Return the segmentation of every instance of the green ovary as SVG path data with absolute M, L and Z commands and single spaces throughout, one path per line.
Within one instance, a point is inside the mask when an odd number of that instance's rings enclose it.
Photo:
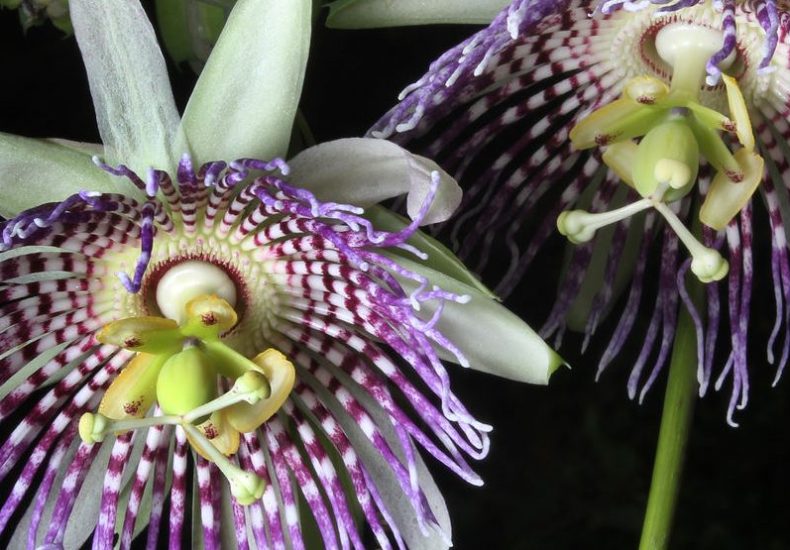
M 208 358 L 196 345 L 175 354 L 168 359 L 163 366 L 156 381 L 156 392 L 157 400 L 164 413 L 170 415 L 183 415 L 217 397 L 217 375 Z M 197 423 L 203 422 L 201 418 Z

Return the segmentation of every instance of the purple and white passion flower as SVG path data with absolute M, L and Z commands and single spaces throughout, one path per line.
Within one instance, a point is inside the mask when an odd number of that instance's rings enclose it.
M 777 382 L 790 356 L 790 267 L 787 242 L 790 176 L 787 146 L 790 114 L 788 56 L 790 14 L 786 4 L 772 0 L 589 1 L 516 0 L 507 6 L 501 1 L 444 5 L 443 22 L 465 22 L 505 6 L 486 28 L 441 56 L 421 79 L 402 93 L 401 102 L 375 125 L 370 135 L 387 137 L 432 157 L 457 178 L 466 191 L 457 217 L 441 226 L 439 233 L 502 297 L 523 291 L 539 276 L 540 253 L 557 229 L 573 243 L 564 263 L 556 300 L 541 333 L 561 340 L 567 327 L 584 333 L 585 349 L 607 315 L 616 310 L 620 317 L 600 359 L 598 374 L 619 355 L 644 307 L 650 314 L 640 351 L 628 382 L 629 395 L 643 398 L 669 357 L 681 306 L 689 310 L 696 330 L 700 394 L 732 380 L 728 419 L 748 401 L 747 338 L 754 276 L 753 213 L 761 201 L 767 209 L 765 238 L 771 241 L 770 266 L 777 311 L 767 346 L 767 361 L 776 364 Z M 397 21 L 433 22 L 437 14 L 414 3 L 358 2 L 336 2 L 330 23 L 337 26 L 381 26 L 390 17 Z M 685 286 L 708 283 L 696 304 Z M 716 342 L 723 337 L 729 345 L 719 358 Z M 623 309 L 615 306 L 621 295 L 627 294 Z
M 461 200 L 458 185 L 430 161 L 381 140 L 345 139 L 308 149 L 284 162 L 307 58 L 312 1 L 306 0 L 243 0 L 237 3 L 183 113 L 179 117 L 152 27 L 138 1 L 71 0 L 71 17 L 87 70 L 103 146 L 0 134 L 0 207 L 5 218 L 0 234 L 0 409 L 4 438 L 0 444 L 0 478 L 6 488 L 0 507 L 0 527 L 14 547 L 79 547 L 92 536 L 94 548 L 129 548 L 136 536 L 149 548 L 187 546 L 213 548 L 302 548 L 302 519 L 312 514 L 327 548 L 362 548 L 367 535 L 380 547 L 447 548 L 451 537 L 447 508 L 419 454 L 427 453 L 473 485 L 483 483 L 467 463 L 488 453 L 488 426 L 474 419 L 451 390 L 444 360 L 526 382 L 545 383 L 561 361 L 530 329 L 496 302 L 451 254 L 418 231 L 418 225 L 445 220 Z M 374 204 L 406 193 L 412 220 L 403 220 Z

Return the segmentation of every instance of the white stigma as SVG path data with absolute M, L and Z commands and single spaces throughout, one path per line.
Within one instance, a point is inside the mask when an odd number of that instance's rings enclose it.
M 224 270 L 217 266 L 207 262 L 193 260 L 179 263 L 168 270 L 158 283 L 156 290 L 156 302 L 163 316 L 181 323 L 185 320 L 185 308 L 187 303 L 194 298 L 203 295 L 215 295 L 227 301 L 232 307 L 236 305 L 237 296 L 234 282 Z
M 707 27 L 685 23 L 675 23 L 664 26 L 657 34 L 655 41 L 656 49 L 660 57 L 670 65 L 676 67 L 678 60 L 685 61 L 688 55 L 696 55 L 705 60 L 721 49 L 724 41 L 723 31 Z M 734 50 L 727 58 L 718 65 L 720 69 L 726 69 L 731 65 L 735 58 Z

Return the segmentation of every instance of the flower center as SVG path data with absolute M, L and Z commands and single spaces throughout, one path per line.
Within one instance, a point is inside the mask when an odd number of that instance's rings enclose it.
M 240 469 L 226 458 L 238 451 L 240 434 L 253 431 L 275 414 L 288 396 L 295 381 L 294 367 L 279 351 L 268 349 L 251 360 L 225 344 L 221 337 L 236 324 L 238 317 L 229 300 L 235 301 L 235 286 L 229 276 L 217 266 L 205 262 L 189 261 L 173 266 L 157 284 L 157 304 L 166 317 L 133 317 L 111 322 L 96 335 L 99 342 L 115 345 L 137 353 L 108 388 L 96 413 L 85 413 L 80 420 L 79 434 L 86 443 L 101 442 L 107 434 L 161 425 L 178 425 L 184 430 L 191 445 L 201 456 L 215 463 L 228 479 L 232 492 L 241 504 L 248 504 L 261 497 L 264 489 L 263 480 L 254 474 Z M 157 409 L 153 416 L 145 417 L 156 402 Z M 229 391 L 219 392 L 230 385 Z
M 736 80 L 726 74 L 722 77 L 726 91 L 729 117 L 700 103 L 700 91 L 705 78 L 710 75 L 709 62 L 722 50 L 727 39 L 722 31 L 681 22 L 664 26 L 656 35 L 655 44 L 657 53 L 672 70 L 671 85 L 647 75 L 632 79 L 626 84 L 621 98 L 593 112 L 573 128 L 570 135 L 573 145 L 578 149 L 604 147 L 603 161 L 628 185 L 637 191 L 643 199 L 614 211 L 597 214 L 578 210 L 562 212 L 557 221 L 559 231 L 575 243 L 590 241 L 597 229 L 652 207 L 662 215 L 692 255 L 691 269 L 703 283 L 719 280 L 728 273 L 728 264 L 717 251 L 701 244 L 667 204 L 681 199 L 691 191 L 696 181 L 702 155 L 717 172 L 700 210 L 700 220 L 713 229 L 722 230 L 748 202 L 762 178 L 764 161 L 754 150 L 755 143 L 746 104 Z M 720 132 L 731 134 L 743 146 L 732 153 Z M 720 61 L 717 70 L 727 70 L 732 60 L 731 56 Z

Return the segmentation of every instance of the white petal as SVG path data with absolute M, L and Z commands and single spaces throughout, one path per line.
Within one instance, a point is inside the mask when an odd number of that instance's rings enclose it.
M 139 173 L 144 173 L 152 166 L 160 169 L 171 170 L 183 151 L 172 151 L 179 125 L 179 117 L 174 101 L 164 61 L 151 24 L 138 0 L 111 1 L 103 0 L 70 0 L 70 12 L 76 35 L 86 68 L 100 133 L 106 149 L 106 161 L 111 164 L 123 163 Z
M 286 155 L 303 80 L 309 46 L 312 2 L 308 0 L 240 0 L 236 4 L 190 98 L 183 118 L 184 132 L 197 162 L 246 158 L 269 159 Z
M 290 179 L 294 184 L 312 191 L 320 200 L 351 204 L 366 207 L 403 194 L 407 194 L 407 212 L 412 219 L 417 215 L 430 189 L 432 172 L 438 172 L 440 178 L 438 191 L 422 224 L 434 223 L 447 220 L 460 203 L 462 192 L 455 180 L 431 160 L 410 153 L 396 144 L 384 140 L 368 138 L 347 138 L 321 144 L 301 152 L 289 162 L 291 169 Z
M 487 297 L 473 288 L 445 275 L 413 261 L 397 257 L 398 263 L 403 267 L 427 277 L 432 283 L 448 291 L 461 295 L 468 295 L 471 299 L 465 304 L 447 301 L 437 326 L 440 332 L 461 350 L 473 369 L 497 375 L 508 379 L 535 384 L 548 384 L 551 374 L 564 363 L 561 357 L 549 346 L 524 322 L 500 303 Z M 427 320 L 437 306 L 436 302 L 423 303 L 422 316 Z M 395 275 L 408 293 L 417 287 L 416 282 Z M 448 353 L 442 353 L 443 359 L 454 360 Z
M 466 24 L 488 24 L 508 4 L 510 0 L 337 0 L 329 5 L 330 13 L 327 19 L 327 26 L 334 28 L 370 28 L 447 23 Z
M 51 141 L 26 138 L 0 133 L 0 215 L 12 217 L 21 211 L 44 203 L 60 201 L 73 194 L 83 190 L 113 193 L 125 193 L 132 196 L 141 196 L 136 187 L 125 179 L 111 176 L 93 164 L 90 154 L 79 151 L 78 147 L 91 150 L 94 146 L 72 142 L 67 146 Z
M 340 425 L 375 483 L 407 547 L 411 550 L 446 550 L 449 546 L 441 535 L 434 530 L 427 536 L 423 535 L 409 497 L 404 492 L 399 482 L 386 461 L 365 435 L 355 420 L 348 414 L 340 403 L 311 375 L 300 369 L 299 376 L 312 387 Z M 345 387 L 363 404 L 396 455 L 403 461 L 403 456 L 398 438 L 392 427 L 391 421 L 386 412 L 367 394 L 359 389 L 358 385 L 332 365 L 325 363 L 342 382 Z M 419 454 L 415 453 L 415 458 L 420 485 L 432 510 L 446 536 L 451 536 L 451 528 L 449 514 L 443 497 Z

